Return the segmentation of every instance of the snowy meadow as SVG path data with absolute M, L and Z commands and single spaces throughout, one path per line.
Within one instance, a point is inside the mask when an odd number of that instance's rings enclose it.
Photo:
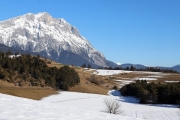
M 60 92 L 59 94 L 50 96 L 43 99 L 39 101 L 11 96 L 10 95 L 0 94 L 0 114 L 1 112 L 0 119 L 3 120 L 58 120 L 96 120 L 113 120 L 111 119 L 118 120 L 134 120 L 138 119 L 155 120 L 180 120 L 180 114 L 178 108 L 172 105 L 144 105 L 138 104 L 138 100 L 134 98 L 128 97 L 122 97 L 118 91 L 110 91 L 108 96 L 103 95 L 91 94 L 71 92 Z M 121 106 L 121 110 L 123 110 L 123 114 L 117 115 L 102 112 L 105 107 L 103 101 L 106 98 L 113 98 L 120 102 Z

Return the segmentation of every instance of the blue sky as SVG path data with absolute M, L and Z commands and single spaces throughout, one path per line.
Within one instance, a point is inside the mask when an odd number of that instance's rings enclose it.
M 180 0 L 15 0 L 0 0 L 0 21 L 28 13 L 49 12 L 54 18 L 63 18 L 72 25 L 76 27 L 80 31 L 81 35 L 85 37 L 94 47 L 105 55 L 106 59 L 110 60 L 114 62 L 127 63 L 132 63 L 136 64 L 138 63 L 150 66 L 172 66 L 180 64 L 180 56 L 179 52 L 180 46 Z

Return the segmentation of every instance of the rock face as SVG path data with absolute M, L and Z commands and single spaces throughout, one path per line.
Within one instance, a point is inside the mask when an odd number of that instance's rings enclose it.
M 54 18 L 49 14 L 45 12 L 44 13 L 40 13 L 36 14 L 29 13 L 22 16 L 21 16 L 4 21 L 0 21 L 0 44 L 3 44 L 9 47 L 11 47 L 25 51 L 40 53 L 40 56 L 43 56 L 58 62 L 64 63 L 65 64 L 82 65 L 83 63 L 90 64 L 95 67 L 100 66 L 110 66 L 109 62 L 106 61 L 106 59 L 102 53 L 93 48 L 93 46 L 82 36 L 80 34 L 78 30 L 63 19 L 58 19 Z

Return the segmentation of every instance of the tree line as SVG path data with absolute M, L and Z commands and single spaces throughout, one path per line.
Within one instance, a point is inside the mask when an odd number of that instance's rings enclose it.
M 67 66 L 62 67 L 59 69 L 55 67 L 48 67 L 45 61 L 41 59 L 39 55 L 35 56 L 31 56 L 30 54 L 25 54 L 18 57 L 10 58 L 9 59 L 9 55 L 13 55 L 12 54 L 10 51 L 5 53 L 1 52 L 0 53 L 0 79 L 6 80 L 10 82 L 14 83 L 18 81 L 23 83 L 30 82 L 32 86 L 50 86 L 56 89 L 59 89 L 68 90 L 70 86 L 71 87 L 80 83 L 80 79 L 77 72 L 74 69 Z
M 91 64 L 86 65 L 86 63 L 85 63 L 80 67 L 84 68 L 88 67 L 86 68 L 92 68 Z
M 143 104 L 152 103 L 157 104 L 155 103 L 162 104 L 179 104 L 180 106 L 180 82 L 178 83 L 171 83 L 163 84 L 159 83 L 157 84 L 153 82 L 152 83 L 148 83 L 144 80 L 141 81 L 139 80 L 134 83 L 128 84 L 124 86 L 119 90 L 123 96 L 132 96 L 138 98 L 140 101 L 140 103 L 145 103 Z
M 131 65 L 131 67 L 124 67 L 126 68 L 120 67 L 113 67 L 115 68 L 111 67 L 98 67 L 98 69 L 102 69 L 113 70 L 120 70 L 135 71 L 143 71 L 156 72 L 171 73 L 179 73 L 177 71 L 170 69 L 163 69 L 156 67 L 152 67 L 140 68 L 136 68 L 136 67 Z

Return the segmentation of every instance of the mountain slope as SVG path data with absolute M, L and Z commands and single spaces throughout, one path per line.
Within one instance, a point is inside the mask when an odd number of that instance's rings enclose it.
M 63 19 L 58 19 L 54 18 L 49 14 L 45 12 L 41 13 L 35 14 L 30 13 L 14 18 L 4 21 L 0 22 L 0 44 L 3 44 L 7 46 L 26 51 L 35 52 L 40 53 L 40 55 L 51 59 L 55 61 L 70 64 L 78 65 L 82 65 L 83 63 L 92 64 L 92 66 L 103 66 L 103 67 L 107 66 L 106 57 L 105 59 L 104 55 L 95 49 L 93 47 L 83 36 L 81 36 L 78 30 Z
M 179 74 L 180 72 L 180 65 L 176 65 L 170 68 L 174 70 L 176 70 Z
M 125 63 L 127 64 L 122 64 L 118 66 L 124 68 L 130 67 L 129 68 L 132 66 L 133 66 L 138 69 L 146 69 L 144 68 L 149 67 L 151 66 L 140 65 L 142 64 L 137 64 Z M 176 72 L 180 73 L 180 65 L 176 65 L 172 67 L 164 67 L 160 66 L 162 67 L 158 66 L 154 66 L 154 68 L 158 68 L 162 69 L 173 70 L 178 71 Z
M 9 47 L 3 44 L 0 44 L 0 51 L 2 52 L 6 52 L 10 51 L 14 54 L 17 52 L 23 54 L 30 54 L 34 56 L 37 56 L 39 54 L 36 52 L 26 51 L 18 49 L 11 47 Z

